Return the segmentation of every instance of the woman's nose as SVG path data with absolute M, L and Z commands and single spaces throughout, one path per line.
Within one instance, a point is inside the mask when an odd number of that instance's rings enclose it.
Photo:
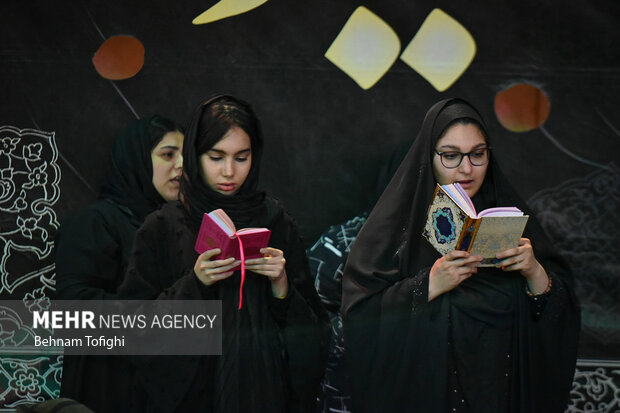
M 224 162 L 223 170 L 222 172 L 224 177 L 232 177 L 234 174 L 234 166 L 232 161 L 228 160 Z
M 459 168 L 462 172 L 467 173 L 471 172 L 473 166 L 472 165 L 469 156 L 463 156 L 463 158 L 460 165 L 459 164 Z
M 183 157 L 180 153 L 177 157 L 176 161 L 175 162 L 175 166 L 174 164 L 175 169 L 182 168 L 183 164 Z

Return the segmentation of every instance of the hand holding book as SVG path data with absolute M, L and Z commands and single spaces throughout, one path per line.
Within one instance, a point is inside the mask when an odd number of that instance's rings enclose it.
M 214 248 L 206 251 L 199 256 L 194 266 L 194 273 L 204 285 L 209 286 L 215 283 L 231 276 L 236 268 L 240 266 L 240 261 L 236 260 L 232 257 L 222 260 L 215 260 L 213 257 L 220 255 L 222 251 L 218 248 Z
M 469 251 L 472 255 L 480 255 L 484 258 L 478 266 L 495 266 L 500 260 L 496 257 L 497 253 L 517 246 L 529 217 L 515 207 L 499 207 L 486 209 L 478 213 L 475 209 L 471 200 L 467 194 L 458 183 L 446 185 L 437 185 L 434 197 L 428 210 L 427 221 L 422 234 L 442 256 L 453 250 Z
M 272 292 L 275 297 L 280 298 L 284 298 L 288 293 L 288 281 L 285 269 L 286 260 L 285 259 L 282 251 L 275 248 L 264 248 L 260 250 L 265 256 L 262 258 L 249 259 L 245 261 L 245 269 L 268 277 L 272 284 Z
M 477 268 L 482 259 L 480 255 L 470 255 L 467 251 L 454 250 L 435 261 L 434 266 L 430 269 L 428 302 L 436 297 L 453 289 L 465 280 L 477 272 Z
M 275 296 L 283 298 L 288 292 L 288 283 L 284 269 L 285 262 L 282 251 L 277 249 L 268 247 L 271 231 L 266 228 L 246 228 L 238 230 L 228 215 L 220 208 L 204 215 L 194 249 L 200 254 L 193 270 L 204 285 L 211 285 L 216 282 L 229 277 L 234 273 L 234 269 L 240 265 L 241 269 L 241 278 L 239 292 L 239 309 L 242 309 L 243 295 L 243 286 L 247 269 L 268 277 L 272 282 L 272 290 Z M 280 281 L 284 277 L 284 282 Z
M 498 253 L 497 257 L 501 262 L 496 266 L 501 266 L 503 271 L 519 271 L 527 280 L 529 291 L 534 294 L 538 294 L 543 293 L 549 290 L 551 281 L 546 272 L 535 256 L 531 242 L 528 238 L 520 238 L 518 246 Z
M 531 292 L 540 293 L 548 289 L 549 279 L 545 270 L 535 258 L 530 240 L 521 237 L 529 217 L 514 207 L 489 208 L 477 214 L 470 199 L 458 183 L 447 185 L 438 185 L 429 209 L 423 235 L 443 256 L 435 262 L 430 272 L 429 289 L 429 301 L 438 296 L 452 289 L 477 272 L 477 267 L 497 266 L 506 271 L 519 271 L 526 279 Z

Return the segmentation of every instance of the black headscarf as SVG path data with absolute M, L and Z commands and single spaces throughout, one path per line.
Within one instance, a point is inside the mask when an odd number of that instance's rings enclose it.
M 447 128 L 459 119 L 465 119 L 478 125 L 488 142 L 485 123 L 478 111 L 463 99 L 447 99 L 439 102 L 432 106 L 427 113 L 417 137 L 371 213 L 355 242 L 356 254 L 352 249 L 347 268 L 351 274 L 358 266 L 366 273 L 370 267 L 382 270 L 365 280 L 362 286 L 366 287 L 347 289 L 342 307 L 345 312 L 368 294 L 366 288 L 374 291 L 378 291 L 426 266 L 431 266 L 440 255 L 420 236 L 426 221 L 426 214 L 436 186 L 432 165 L 432 154 L 437 142 Z M 484 182 L 479 192 L 473 200 L 477 210 L 499 205 L 506 206 L 516 206 L 527 212 L 527 206 L 516 197 L 516 193 L 495 164 L 491 156 Z
M 513 366 L 515 397 L 526 398 L 526 402 L 514 402 L 514 412 L 526 412 L 544 399 L 552 412 L 566 402 L 574 368 L 578 327 L 578 311 L 572 288 L 572 277 L 564 262 L 555 254 L 536 218 L 530 217 L 525 236 L 531 239 L 538 260 L 554 280 L 553 305 L 547 305 L 544 316 L 552 318 L 564 307 L 566 318 L 544 331 L 533 332 L 527 297 L 524 292 L 525 280 L 520 274 L 506 273 L 493 269 L 473 277 L 453 290 L 428 302 L 428 277 L 430 268 L 440 256 L 421 235 L 436 184 L 432 166 L 432 156 L 435 145 L 446 129 L 456 121 L 472 122 L 478 126 L 490 145 L 484 121 L 476 109 L 462 99 L 448 99 L 435 104 L 427 113 L 417 137 L 353 244 L 344 272 L 342 309 L 345 319 L 345 342 L 348 361 L 351 369 L 352 393 L 359 411 L 397 411 L 415 409 L 429 413 L 447 411 L 448 368 L 452 365 L 448 358 L 450 335 L 454 333 L 454 352 L 459 356 L 467 353 L 467 348 L 456 342 L 461 332 L 468 335 L 466 322 L 460 323 L 468 317 L 501 328 L 514 322 L 518 331 L 514 336 L 507 334 L 503 338 L 523 341 L 504 350 L 494 347 L 495 352 L 517 352 L 513 358 L 523 364 Z M 482 187 L 472 200 L 478 210 L 495 206 L 516 206 L 528 214 L 529 208 L 519 198 L 491 157 Z M 538 352 L 542 347 L 547 351 L 563 342 L 565 351 L 561 354 Z M 485 371 L 478 371 L 469 381 L 486 380 L 488 376 Z M 545 370 L 545 365 L 533 366 L 532 360 L 541 360 L 558 368 Z M 542 368 L 553 384 L 539 384 Z M 551 389 L 539 399 L 539 389 Z M 543 345 L 534 346 L 533 342 L 539 340 Z M 369 393 L 365 388 L 375 389 Z
M 220 208 L 228 214 L 238 228 L 257 225 L 266 226 L 266 222 L 260 222 L 265 210 L 265 194 L 257 189 L 258 185 L 260 163 L 263 150 L 263 137 L 259 122 L 250 104 L 229 95 L 217 95 L 198 105 L 188 125 L 183 152 L 184 164 L 184 177 L 181 182 L 181 192 L 185 203 L 193 220 L 200 221 L 204 213 Z M 232 127 L 239 127 L 247 133 L 251 140 L 252 162 L 250 171 L 244 183 L 234 195 L 223 195 L 211 189 L 204 181 L 201 171 L 200 156 L 212 148 L 228 131 Z
M 151 155 L 152 150 L 161 140 L 166 133 L 173 131 L 181 131 L 181 127 L 173 122 L 158 115 L 153 116 L 134 121 L 118 136 L 113 145 L 110 155 L 110 165 L 106 180 L 101 191 L 100 198 L 112 200 L 133 216 L 137 222 L 141 223 L 146 216 L 165 202 L 152 184 L 153 170 Z

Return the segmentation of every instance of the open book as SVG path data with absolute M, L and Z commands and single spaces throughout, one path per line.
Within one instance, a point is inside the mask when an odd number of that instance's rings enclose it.
M 434 196 L 427 214 L 427 220 L 422 234 L 442 256 L 453 250 L 463 250 L 484 257 L 479 266 L 494 266 L 500 261 L 494 256 L 499 252 L 517 246 L 529 217 L 516 207 L 496 207 L 477 212 L 471 200 L 465 191 L 458 183 L 446 185 L 437 185 Z
M 235 225 L 227 214 L 221 208 L 204 214 L 202 222 L 195 245 L 195 250 L 200 254 L 208 250 L 216 248 L 220 248 L 223 252 L 214 258 L 217 259 L 225 259 L 231 257 L 241 261 L 241 253 L 240 246 L 242 245 L 245 259 L 264 257 L 260 252 L 260 248 L 267 248 L 271 233 L 270 229 L 264 228 L 247 228 L 236 230 Z

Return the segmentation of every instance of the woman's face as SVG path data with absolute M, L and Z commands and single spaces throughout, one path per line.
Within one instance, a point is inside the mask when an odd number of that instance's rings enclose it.
M 433 169 L 435 178 L 438 183 L 442 185 L 459 182 L 471 199 L 479 190 L 483 183 L 488 167 L 488 163 L 480 166 L 475 166 L 471 164 L 470 157 L 464 156 L 459 166 L 453 169 L 447 168 L 442 164 L 440 155 L 434 152 L 433 159 Z M 473 124 L 455 124 L 448 129 L 442 138 L 439 139 L 434 149 L 439 152 L 452 152 L 469 153 L 475 150 L 488 147 L 485 139 L 479 128 Z
M 179 188 L 183 162 L 182 151 L 184 135 L 177 131 L 166 133 L 162 139 L 151 152 L 151 156 L 153 167 L 153 172 L 152 183 L 159 194 L 167 201 L 172 201 L 178 199 Z
M 251 142 L 250 138 L 244 130 L 233 126 L 210 150 L 200 156 L 200 161 L 202 168 L 203 178 L 205 182 L 211 189 L 224 195 L 232 195 L 236 193 L 243 184 L 248 176 L 251 168 L 252 162 Z

